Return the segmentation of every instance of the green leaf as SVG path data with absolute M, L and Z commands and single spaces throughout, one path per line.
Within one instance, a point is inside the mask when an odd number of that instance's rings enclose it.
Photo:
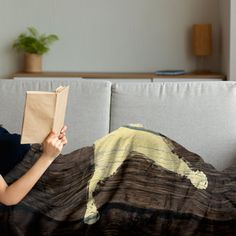
M 44 34 L 39 34 L 38 30 L 33 27 L 28 27 L 29 34 L 25 33 L 21 33 L 18 37 L 14 42 L 13 44 L 13 48 L 17 49 L 17 50 L 29 53 L 33 53 L 42 55 L 48 52 L 50 48 L 49 47 L 52 43 L 59 39 L 57 35 L 53 34 L 48 35 Z
M 36 29 L 33 27 L 29 27 L 27 28 L 31 35 L 36 38 L 40 35 L 39 34 L 37 30 L 38 29 Z

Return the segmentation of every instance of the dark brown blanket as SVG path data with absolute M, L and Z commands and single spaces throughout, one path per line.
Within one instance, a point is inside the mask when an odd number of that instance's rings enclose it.
M 0 236 L 16 235 L 18 236 L 57 235 L 143 235 L 167 235 L 180 236 L 197 235 L 201 236 L 208 235 L 221 236 L 236 235 L 236 165 L 224 171 L 218 171 L 203 161 L 201 157 L 187 150 L 179 144 L 160 134 L 145 131 L 157 136 L 171 148 L 171 152 L 186 163 L 194 171 L 201 171 L 206 175 L 208 183 L 206 188 L 199 189 L 191 183 L 190 179 L 183 175 L 176 173 L 178 168 L 174 171 L 157 164 L 150 158 L 139 152 L 135 148 L 130 151 L 115 173 L 98 182 L 95 190 L 92 194 L 100 217 L 88 225 L 85 214 L 89 197 L 89 184 L 94 174 L 96 167 L 95 146 L 85 147 L 66 155 L 59 156 L 46 172 L 33 189 L 19 205 L 9 207 L 0 205 Z M 40 149 L 33 147 L 21 163 L 5 177 L 8 183 L 15 180 L 31 167 L 40 154 Z M 153 149 L 161 149 L 158 145 L 152 144 Z M 111 158 L 111 162 L 116 161 Z

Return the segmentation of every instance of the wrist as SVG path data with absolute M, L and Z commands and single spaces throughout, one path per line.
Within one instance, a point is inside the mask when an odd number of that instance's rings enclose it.
M 40 158 L 45 160 L 45 161 L 49 163 L 47 164 L 51 164 L 55 159 L 55 158 L 45 153 L 42 153 L 41 157 Z

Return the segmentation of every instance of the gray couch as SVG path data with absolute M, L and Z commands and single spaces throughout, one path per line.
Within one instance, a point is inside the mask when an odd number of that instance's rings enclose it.
M 66 123 L 68 127 L 68 138 L 69 142 L 64 149 L 64 154 L 83 146 L 92 145 L 94 141 L 111 131 L 123 125 L 133 123 L 142 123 L 146 129 L 150 129 L 163 134 L 183 145 L 188 149 L 201 155 L 205 161 L 210 163 L 220 170 L 231 165 L 235 158 L 236 154 L 236 83 L 227 81 L 213 82 L 165 82 L 143 83 L 111 83 L 107 81 L 98 81 L 79 79 L 22 79 L 14 80 L 0 79 L 0 124 L 3 124 L 9 131 L 20 133 L 23 115 L 23 109 L 26 90 L 53 90 L 60 85 L 70 85 L 70 91 L 66 116 Z

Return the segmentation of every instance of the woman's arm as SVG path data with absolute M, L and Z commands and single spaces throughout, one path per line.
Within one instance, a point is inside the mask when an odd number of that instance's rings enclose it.
M 7 205 L 14 205 L 20 202 L 32 188 L 43 174 L 50 165 L 61 152 L 63 147 L 67 142 L 65 134 L 65 128 L 64 126 L 59 136 L 52 132 L 51 132 L 42 144 L 43 148 L 43 152 L 39 159 L 36 162 L 24 175 L 14 182 L 9 186 L 7 184 L 0 174 L 0 203 Z

